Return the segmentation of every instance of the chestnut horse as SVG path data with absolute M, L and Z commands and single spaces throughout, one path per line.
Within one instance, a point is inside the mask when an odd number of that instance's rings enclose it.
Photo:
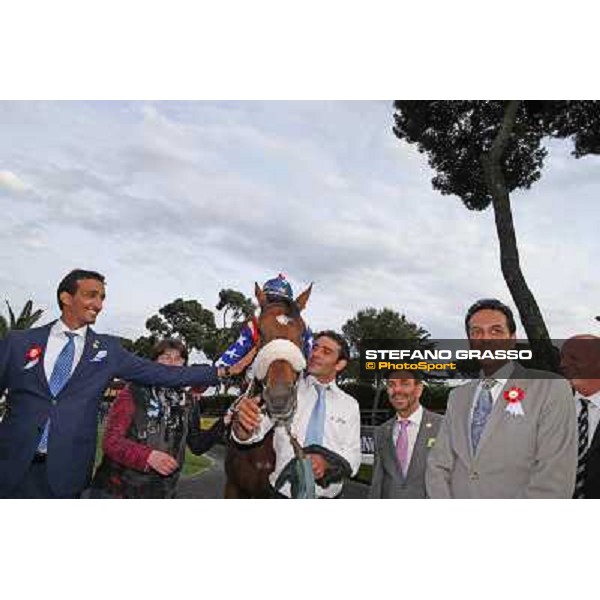
M 225 490 L 225 498 L 266 498 L 270 496 L 269 476 L 275 466 L 275 455 L 273 447 L 273 428 L 261 442 L 251 445 L 242 445 L 228 439 L 225 461 L 225 470 L 227 478 Z M 265 294 L 259 286 L 255 283 L 255 294 L 260 307 L 258 322 L 259 339 L 258 346 L 262 348 L 274 340 L 282 339 L 287 340 L 303 351 L 303 337 L 307 327 L 300 313 L 307 304 L 312 288 L 312 284 L 293 301 L 268 301 Z M 262 388 L 261 396 L 264 402 L 264 409 L 272 420 L 280 422 L 291 420 L 295 409 L 296 394 L 296 385 L 299 374 L 287 360 L 277 359 L 271 361 L 263 381 L 253 380 L 246 395 L 255 395 L 259 393 L 257 388 Z

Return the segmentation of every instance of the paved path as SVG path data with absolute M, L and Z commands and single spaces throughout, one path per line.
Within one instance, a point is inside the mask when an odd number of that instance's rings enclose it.
M 216 445 L 205 455 L 213 461 L 212 466 L 207 470 L 197 475 L 181 479 L 178 488 L 177 498 L 207 498 L 216 499 L 223 498 L 223 494 L 225 483 L 225 475 L 223 466 L 225 449 L 223 445 Z M 342 498 L 351 499 L 366 498 L 368 489 L 366 485 L 352 481 L 350 481 L 345 484 Z
M 197 475 L 189 477 L 182 478 L 178 486 L 177 494 L 177 498 L 209 498 L 216 499 L 223 498 L 224 489 L 226 480 L 223 466 L 224 456 L 224 446 L 220 445 L 215 445 L 205 456 L 211 459 L 213 463 L 210 468 Z

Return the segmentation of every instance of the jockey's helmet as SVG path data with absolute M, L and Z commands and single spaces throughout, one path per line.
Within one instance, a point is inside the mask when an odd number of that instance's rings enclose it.
M 266 294 L 268 298 L 272 297 L 274 299 L 285 299 L 291 301 L 293 300 L 293 291 L 291 286 L 283 274 L 279 274 L 276 278 L 270 279 L 264 283 L 262 290 Z

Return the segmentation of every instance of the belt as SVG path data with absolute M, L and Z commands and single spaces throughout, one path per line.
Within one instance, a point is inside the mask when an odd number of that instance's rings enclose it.
M 47 458 L 47 454 L 45 453 L 41 453 L 37 452 L 34 454 L 33 461 L 35 463 L 42 463 L 46 462 Z

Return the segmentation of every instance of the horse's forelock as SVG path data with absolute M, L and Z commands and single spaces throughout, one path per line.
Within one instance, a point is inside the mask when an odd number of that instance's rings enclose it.
M 300 310 L 296 301 L 294 300 L 290 301 L 281 299 L 283 300 L 271 303 L 262 310 L 261 317 L 266 317 L 271 309 L 278 307 L 283 308 L 285 316 L 289 317 L 294 320 L 299 319 L 304 326 L 304 324 Z

